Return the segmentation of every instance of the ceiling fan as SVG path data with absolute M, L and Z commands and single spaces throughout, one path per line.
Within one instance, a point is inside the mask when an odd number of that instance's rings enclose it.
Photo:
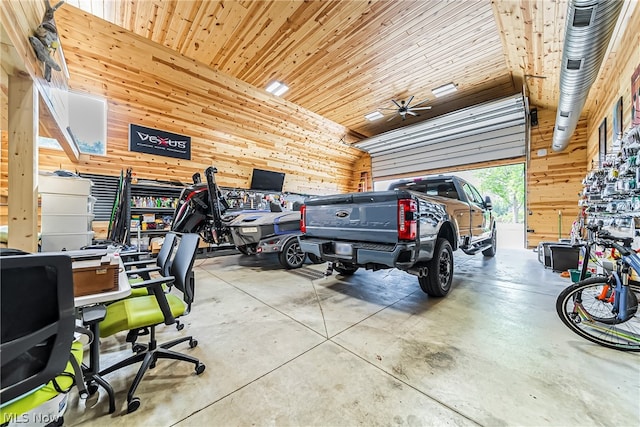
M 403 100 L 398 103 L 396 100 L 391 100 L 396 107 L 397 108 L 381 108 L 381 110 L 391 110 L 396 111 L 398 116 L 399 116 L 405 121 L 407 114 L 414 116 L 420 116 L 416 111 L 427 110 L 431 109 L 431 106 L 420 106 L 428 101 L 428 98 L 416 104 L 412 105 L 411 104 L 415 96 L 410 96 L 406 102 Z M 397 117 L 396 114 L 390 118 L 386 121 L 390 121 Z

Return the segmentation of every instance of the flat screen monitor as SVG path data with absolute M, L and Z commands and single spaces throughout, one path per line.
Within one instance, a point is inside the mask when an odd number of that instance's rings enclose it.
M 271 191 L 278 192 L 282 191 L 285 173 L 257 169 L 253 169 L 252 178 L 250 188 L 252 190 Z

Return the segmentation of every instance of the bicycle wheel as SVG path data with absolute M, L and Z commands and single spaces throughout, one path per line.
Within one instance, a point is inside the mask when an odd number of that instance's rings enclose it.
M 598 276 L 586 279 L 568 287 L 559 294 L 556 303 L 556 309 L 559 316 L 565 325 L 575 333 L 588 340 L 609 348 L 628 351 L 640 351 L 640 318 L 637 312 L 639 288 L 630 286 L 627 299 L 627 307 L 628 319 L 622 323 L 612 311 L 612 288 L 607 277 Z

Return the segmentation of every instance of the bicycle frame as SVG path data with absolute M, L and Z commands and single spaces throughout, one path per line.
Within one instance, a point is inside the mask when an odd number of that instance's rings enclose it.
M 633 268 L 636 272 L 640 274 L 640 256 L 632 250 L 626 255 L 622 255 L 629 250 L 614 243 L 609 245 L 620 253 L 620 257 L 616 262 L 616 268 L 610 275 L 615 281 L 614 293 L 609 294 L 610 289 L 608 285 L 604 287 L 601 295 L 598 299 L 603 301 L 607 299 L 612 305 L 612 312 L 616 314 L 616 318 L 621 322 L 628 320 L 627 308 L 626 304 L 621 304 L 621 301 L 627 301 L 627 294 L 629 290 L 628 282 L 630 273 L 629 268 Z M 588 264 L 591 254 L 591 247 L 599 243 L 595 240 L 581 246 L 585 247 L 585 252 L 583 264 L 581 269 L 580 280 L 585 280 L 588 269 Z M 592 320 L 587 312 L 580 316 L 585 320 Z
M 636 272 L 640 271 L 640 256 L 633 252 L 629 255 L 623 255 L 617 262 L 617 269 L 611 273 L 609 277 L 615 281 L 615 286 L 612 293 L 609 285 L 605 285 L 599 298 L 598 299 L 612 303 L 612 311 L 616 316 L 617 324 L 623 323 L 630 319 L 634 313 L 628 313 L 628 308 L 626 303 L 629 290 L 629 267 L 633 268 Z M 594 320 L 588 312 L 582 305 L 582 301 L 579 299 L 574 307 L 575 312 L 580 316 L 582 322 L 594 329 L 608 334 L 612 334 L 628 340 L 640 343 L 640 336 L 629 331 L 622 330 L 611 325 L 605 326 Z
M 628 320 L 629 316 L 627 312 L 627 307 L 626 303 L 629 290 L 629 267 L 633 268 L 636 272 L 640 272 L 640 258 L 637 254 L 632 252 L 630 255 L 623 255 L 620 261 L 618 259 L 618 267 L 613 274 L 616 284 L 614 293 L 613 312 L 616 313 L 616 318 L 622 322 Z
M 640 251 L 635 252 L 631 247 L 634 239 L 630 237 L 614 237 L 606 230 L 601 229 L 601 223 L 586 226 L 595 236 L 584 242 L 577 245 L 585 248 L 585 255 L 582 266 L 580 280 L 564 289 L 556 299 L 556 310 L 563 323 L 576 334 L 599 345 L 623 351 L 640 351 L 640 314 L 638 310 L 638 301 L 640 297 L 640 285 L 630 281 L 632 270 L 640 273 Z M 587 265 L 590 259 L 591 252 L 596 246 L 612 249 L 615 260 L 615 267 L 611 268 L 596 260 L 598 264 L 606 270 L 604 275 L 599 273 L 587 279 Z

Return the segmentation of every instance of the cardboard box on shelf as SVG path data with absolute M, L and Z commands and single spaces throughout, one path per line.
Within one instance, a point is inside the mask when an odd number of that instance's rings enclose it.
M 164 241 L 164 238 L 159 237 L 155 237 L 151 239 L 150 244 L 151 251 L 154 255 L 155 254 L 159 253 L 160 250 Z

